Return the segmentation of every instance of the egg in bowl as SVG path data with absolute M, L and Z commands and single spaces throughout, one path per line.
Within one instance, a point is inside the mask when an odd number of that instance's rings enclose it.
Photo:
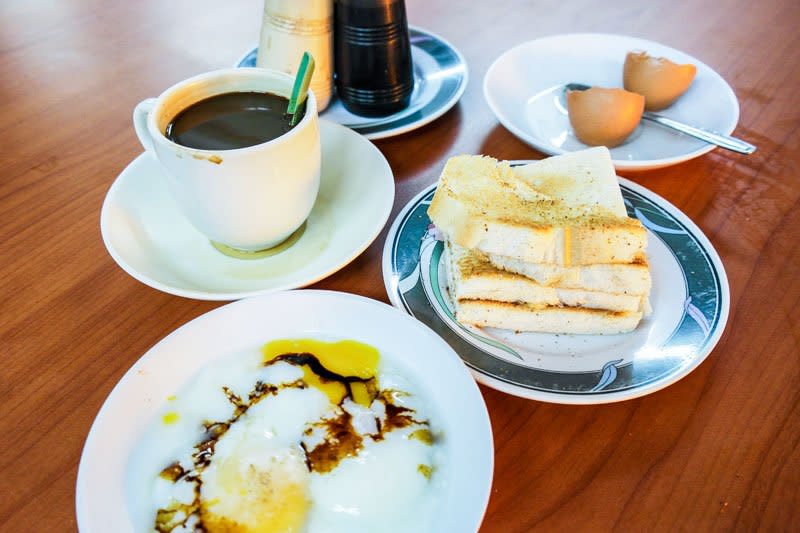
M 377 348 L 354 341 L 325 342 L 311 339 L 285 339 L 266 343 L 257 353 L 249 352 L 205 369 L 180 392 L 167 400 L 161 412 L 145 433 L 145 441 L 162 449 L 159 461 L 167 463 L 155 470 L 153 455 L 134 456 L 131 468 L 140 472 L 150 467 L 153 491 L 147 511 L 152 521 L 152 530 L 160 532 L 206 531 L 223 532 L 407 531 L 424 524 L 435 503 L 439 473 L 444 463 L 436 442 L 443 438 L 431 421 L 431 408 L 400 369 L 382 362 Z
M 76 482 L 76 511 L 78 528 L 84 533 L 153 531 L 158 511 L 178 501 L 191 504 L 195 487 L 184 478 L 174 483 L 160 474 L 176 461 L 185 469 L 193 464 L 194 447 L 206 437 L 204 422 L 226 421 L 236 409 L 224 393 L 223 386 L 245 401 L 257 381 L 288 383 L 303 375 L 303 370 L 289 364 L 265 365 L 263 345 L 273 339 L 316 339 L 329 342 L 352 338 L 379 349 L 378 380 L 380 390 L 405 391 L 392 401 L 414 410 L 414 419 L 430 421 L 432 445 L 423 447 L 431 453 L 430 479 L 415 461 L 396 480 L 392 471 L 374 466 L 376 481 L 369 482 L 367 490 L 340 490 L 344 482 L 324 500 L 310 501 L 304 527 L 310 529 L 326 507 L 342 522 L 331 531 L 376 531 L 368 524 L 389 523 L 398 530 L 418 532 L 477 531 L 488 503 L 493 469 L 493 441 L 489 417 L 478 387 L 458 355 L 441 338 L 418 321 L 385 304 L 363 297 L 330 291 L 306 290 L 279 292 L 226 304 L 185 324 L 151 347 L 124 375 L 104 402 L 86 439 Z M 413 432 L 411 427 L 392 430 L 374 449 L 370 438 L 357 457 L 347 457 L 337 468 L 361 466 L 355 463 L 375 464 L 399 436 Z M 426 480 L 422 494 L 399 490 L 402 479 Z M 310 478 L 333 484 L 336 477 L 314 473 Z M 423 445 L 418 435 L 398 442 Z

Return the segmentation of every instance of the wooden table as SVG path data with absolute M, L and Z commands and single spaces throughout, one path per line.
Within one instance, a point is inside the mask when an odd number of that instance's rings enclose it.
M 482 531 L 577 530 L 786 530 L 800 528 L 800 147 L 800 4 L 796 0 L 649 2 L 546 1 L 450 2 L 443 0 L 407 0 L 410 20 L 447 38 L 461 50 L 469 63 L 471 81 L 459 105 L 439 120 L 416 132 L 376 143 L 394 168 L 397 187 L 395 213 L 422 187 L 434 181 L 448 155 L 480 152 L 507 159 L 542 157 L 498 125 L 482 98 L 482 78 L 492 60 L 514 44 L 548 34 L 589 31 L 629 34 L 659 41 L 690 53 L 715 68 L 733 86 L 742 107 L 736 134 L 760 148 L 748 158 L 720 150 L 669 169 L 625 175 L 672 201 L 701 227 L 723 258 L 732 291 L 731 319 L 719 346 L 699 368 L 679 383 L 645 398 L 599 407 L 559 406 L 523 400 L 483 388 L 494 428 L 496 455 L 494 487 Z M 229 65 L 258 38 L 262 1 L 161 0 L 60 2 L 9 0 L 0 3 L 0 425 L 0 530 L 12 532 L 75 530 L 74 489 L 80 451 L 95 414 L 118 379 L 150 346 L 183 323 L 220 305 L 165 295 L 134 280 L 117 267 L 104 248 L 99 235 L 99 207 L 113 179 L 141 150 L 129 119 L 135 103 L 192 74 Z M 343 270 L 314 286 L 387 300 L 379 268 L 385 230 L 366 252 Z

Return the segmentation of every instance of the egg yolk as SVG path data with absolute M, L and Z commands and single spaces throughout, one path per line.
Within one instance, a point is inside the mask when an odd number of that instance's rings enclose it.
M 327 395 L 332 404 L 339 405 L 347 394 L 346 388 L 343 383 L 336 381 L 331 381 L 325 380 L 316 374 L 307 364 L 302 367 L 303 373 L 303 379 L 307 385 L 318 389 Z
M 271 361 L 281 355 L 288 353 L 309 353 L 315 355 L 325 368 L 342 376 L 353 376 L 365 379 L 375 377 L 379 360 L 379 351 L 375 347 L 353 340 L 345 340 L 333 342 L 327 342 L 311 339 L 282 339 L 269 342 L 262 349 L 265 363 Z
M 328 342 L 311 339 L 281 339 L 267 343 L 262 349 L 264 363 L 268 363 L 285 354 L 299 354 L 306 353 L 314 355 L 325 369 L 342 377 L 354 377 L 365 380 L 376 379 L 380 354 L 375 347 L 353 340 L 347 340 Z M 316 374 L 308 365 L 303 365 L 303 378 L 308 386 L 317 388 L 327 395 L 331 403 L 339 405 L 348 393 L 343 381 L 329 380 Z M 353 402 L 368 406 L 374 397 L 374 393 L 366 383 L 355 381 L 350 383 Z
M 294 533 L 303 531 L 310 503 L 307 494 L 307 487 L 288 471 L 287 465 L 277 464 L 266 470 L 248 464 L 244 469 L 239 457 L 231 457 L 221 462 L 218 481 L 220 489 L 229 496 L 224 503 L 216 498 L 204 503 L 203 516 L 204 525 L 209 532 L 220 533 L 270 533 L 275 532 Z

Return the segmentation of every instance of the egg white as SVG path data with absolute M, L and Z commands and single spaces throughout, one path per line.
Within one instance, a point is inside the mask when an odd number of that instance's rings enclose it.
M 311 473 L 310 492 L 313 503 L 309 519 L 309 531 L 336 533 L 385 531 L 425 531 L 419 527 L 421 517 L 417 512 L 425 506 L 425 499 L 430 497 L 430 481 L 417 469 L 420 464 L 431 465 L 431 447 L 416 439 L 407 438 L 407 431 L 397 430 L 386 434 L 385 439 L 377 442 L 365 438 L 363 450 L 357 456 L 342 460 L 334 470 L 325 474 Z

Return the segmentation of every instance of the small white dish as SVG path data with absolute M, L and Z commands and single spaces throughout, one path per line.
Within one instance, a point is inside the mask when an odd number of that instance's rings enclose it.
M 733 132 L 739 117 L 738 101 L 732 89 L 719 74 L 696 58 L 672 48 L 647 40 L 618 35 L 602 34 L 567 34 L 541 38 L 518 45 L 501 55 L 490 67 L 484 79 L 484 97 L 500 123 L 516 136 L 544 154 L 555 155 L 587 148 L 573 135 L 566 109 L 558 101 L 563 84 L 572 82 L 605 87 L 622 87 L 623 64 L 628 51 L 643 50 L 651 55 L 666 57 L 677 63 L 691 63 L 697 66 L 697 75 L 687 92 L 672 105 L 658 114 L 695 126 L 727 135 Z M 620 170 L 647 170 L 676 164 L 709 153 L 715 146 L 647 121 L 643 121 L 623 144 L 611 149 L 614 166 Z
M 222 254 L 184 217 L 170 194 L 163 169 L 150 154 L 141 154 L 119 175 L 107 193 L 101 213 L 101 232 L 106 248 L 120 267 L 142 283 L 171 294 L 205 300 L 231 300 L 279 290 L 306 286 L 334 273 L 356 258 L 378 236 L 390 213 L 394 198 L 394 178 L 388 162 L 372 143 L 347 128 L 321 119 L 322 171 L 319 195 L 300 237 L 294 244 L 277 254 L 259 259 L 236 259 Z
M 346 126 L 370 139 L 382 139 L 402 134 L 419 128 L 439 118 L 456 104 L 465 90 L 468 80 L 468 68 L 465 60 L 459 51 L 449 42 L 437 35 L 417 27 L 409 26 L 415 85 L 407 108 L 385 117 L 364 117 L 350 113 L 334 95 L 329 105 L 320 115 L 325 118 Z M 255 67 L 258 47 L 248 50 L 234 65 L 238 67 Z
M 729 315 L 730 297 L 728 281 L 722 262 L 707 237 L 685 214 L 661 197 L 633 182 L 620 178 L 621 191 L 629 216 L 639 219 L 648 231 L 647 255 L 652 277 L 650 302 L 654 311 L 630 333 L 615 335 L 579 335 L 515 332 L 501 329 L 464 326 L 456 321 L 446 282 L 441 232 L 437 231 L 426 213 L 438 184 L 427 187 L 400 211 L 390 229 L 385 242 L 382 266 L 385 286 L 392 304 L 428 325 L 454 348 L 479 382 L 502 392 L 539 401 L 567 404 L 598 404 L 627 400 L 655 392 L 683 378 L 702 363 L 722 336 Z
M 477 532 L 488 503 L 493 473 L 493 438 L 488 413 L 478 388 L 454 351 L 427 327 L 388 305 L 362 297 L 337 292 L 304 290 L 275 293 L 222 306 L 182 326 L 154 346 L 131 367 L 111 392 L 95 419 L 84 446 L 77 477 L 76 504 L 78 527 L 84 533 L 131 532 L 148 517 L 137 515 L 137 501 L 143 490 L 129 470 L 133 454 L 147 443 L 141 441 L 147 428 L 171 396 L 176 394 L 202 369 L 225 358 L 256 349 L 271 340 L 283 338 L 352 339 L 374 345 L 381 353 L 381 358 L 400 366 L 424 396 L 439 423 L 446 462 L 442 465 L 441 504 L 428 531 Z

